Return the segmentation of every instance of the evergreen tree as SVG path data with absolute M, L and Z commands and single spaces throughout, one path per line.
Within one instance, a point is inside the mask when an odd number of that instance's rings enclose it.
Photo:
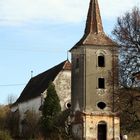
M 56 92 L 54 84 L 51 81 L 50 83 L 47 90 L 47 97 L 46 97 L 43 105 L 42 116 L 41 121 L 43 133 L 44 136 L 50 137 L 55 134 L 57 134 L 58 130 L 56 125 L 56 121 L 58 116 L 61 111 L 60 101 L 58 96 Z

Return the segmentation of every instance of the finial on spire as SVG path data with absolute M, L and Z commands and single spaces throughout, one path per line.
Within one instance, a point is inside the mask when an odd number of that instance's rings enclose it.
M 90 1 L 90 5 L 89 7 L 87 19 L 86 23 L 85 34 L 94 33 L 98 33 L 96 34 L 101 33 L 105 32 L 103 30 L 102 22 L 101 18 L 100 13 L 98 2 L 98 0 L 92 0 Z

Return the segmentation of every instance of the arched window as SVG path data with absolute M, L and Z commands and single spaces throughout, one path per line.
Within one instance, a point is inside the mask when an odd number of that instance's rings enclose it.
M 100 55 L 99 57 L 98 55 L 98 66 L 101 67 L 105 67 L 105 59 L 104 55 Z

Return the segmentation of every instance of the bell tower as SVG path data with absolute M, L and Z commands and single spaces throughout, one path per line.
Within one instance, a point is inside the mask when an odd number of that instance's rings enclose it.
M 71 97 L 72 107 L 72 130 L 74 139 L 79 140 L 117 140 L 120 135 L 120 122 L 119 118 L 114 111 L 114 92 L 117 87 L 117 83 L 114 77 L 117 75 L 117 67 L 118 53 L 117 44 L 115 43 L 104 33 L 100 13 L 98 2 L 97 0 L 90 0 L 90 3 L 87 18 L 86 24 L 85 31 L 83 36 L 77 44 L 70 50 L 72 55 L 72 93 Z

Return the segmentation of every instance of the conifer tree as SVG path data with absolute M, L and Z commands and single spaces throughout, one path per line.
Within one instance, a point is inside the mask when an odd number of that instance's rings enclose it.
M 52 134 L 53 135 L 55 133 L 57 133 L 58 129 L 57 131 L 56 121 L 55 121 L 57 118 L 61 110 L 60 101 L 58 96 L 56 92 L 54 84 L 51 81 L 50 83 L 47 90 L 47 97 L 46 97 L 43 105 L 42 116 L 41 120 L 42 128 L 44 136 L 49 136 L 50 138 Z

